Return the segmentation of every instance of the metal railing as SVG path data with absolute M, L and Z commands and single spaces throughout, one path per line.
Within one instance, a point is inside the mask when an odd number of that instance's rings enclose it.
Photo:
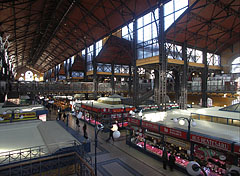
M 55 151 L 59 152 L 64 151 L 64 149 L 71 147 L 81 146 L 81 145 L 78 141 L 74 140 L 72 141 L 65 142 L 59 143 L 55 143 L 47 145 L 36 146 L 27 148 L 18 149 L 4 152 L 0 153 L 0 166 L 2 165 L 9 164 L 17 162 L 22 162 L 20 161 L 28 160 L 45 156 L 53 154 L 49 152 L 49 148 L 55 148 Z
M 70 82 L 66 83 L 62 82 L 14 82 L 10 85 L 12 85 L 12 91 L 20 92 L 47 93 L 60 93 L 58 92 L 65 93 L 93 93 L 94 91 L 94 83 L 92 82 Z M 217 84 L 216 85 L 214 81 L 209 81 L 207 87 L 208 92 L 236 92 L 237 90 L 237 85 L 235 84 L 228 84 L 224 82 L 217 82 Z M 189 81 L 188 84 L 188 92 L 200 92 L 201 90 L 201 82 L 199 81 Z M 124 92 L 128 92 L 129 90 L 129 86 L 127 82 L 123 82 L 119 83 L 115 83 L 115 92 L 117 93 Z M 112 87 L 110 83 L 98 83 L 98 93 L 112 92 Z M 153 86 L 151 83 L 140 83 L 139 85 L 139 89 L 138 89 L 140 93 L 144 93 L 149 91 L 152 90 Z M 167 87 L 169 92 L 174 91 L 174 85 L 172 85 Z M 130 88 L 133 90 L 133 87 Z
M 0 153 L 0 175 L 31 175 L 35 174 L 52 175 L 62 175 L 69 174 L 86 175 L 94 176 L 94 173 L 92 165 L 92 157 L 86 154 L 81 143 L 75 140 L 59 143 L 51 144 L 47 146 L 40 146 L 25 148 L 17 150 L 9 151 Z M 56 147 L 57 149 L 55 153 L 50 153 L 48 150 L 49 147 Z

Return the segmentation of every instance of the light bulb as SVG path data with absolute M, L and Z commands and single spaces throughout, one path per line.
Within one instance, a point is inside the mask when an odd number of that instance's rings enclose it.
M 195 121 L 192 121 L 192 126 L 195 127 L 197 125 Z
M 179 121 L 177 120 L 179 119 L 175 118 L 173 119 L 174 123 L 177 123 Z
M 179 119 L 179 124 L 182 125 L 186 124 L 185 123 L 185 120 L 181 119 L 180 121 Z

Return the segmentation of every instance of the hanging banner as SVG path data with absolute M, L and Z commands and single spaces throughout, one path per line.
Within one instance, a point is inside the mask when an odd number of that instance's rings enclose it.
M 187 137 L 187 132 L 182 131 L 175 129 L 162 126 L 161 125 L 160 130 L 161 132 L 169 135 L 183 139 L 186 139 Z
M 142 127 L 148 129 L 150 131 L 159 132 L 159 125 L 157 124 L 145 121 L 142 121 Z
M 139 126 L 140 126 L 140 120 L 139 119 L 129 118 L 128 117 L 128 121 L 131 125 L 132 124 Z

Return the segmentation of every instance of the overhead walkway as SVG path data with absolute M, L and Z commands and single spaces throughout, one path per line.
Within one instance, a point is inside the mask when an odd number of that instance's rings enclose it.
M 59 93 L 64 94 L 72 94 L 89 93 L 93 93 L 95 92 L 94 87 L 94 83 L 92 82 L 66 82 L 68 83 L 60 82 L 12 82 L 12 92 L 24 93 L 43 94 Z M 225 93 L 236 93 L 237 91 L 237 85 L 235 84 L 230 85 L 226 84 L 223 82 L 217 82 L 217 83 L 209 81 L 207 92 L 212 93 L 210 92 Z M 104 93 L 112 93 L 112 88 L 110 83 L 98 83 L 97 91 L 99 94 Z M 128 93 L 129 91 L 129 87 L 127 82 L 123 82 L 119 83 L 115 83 L 115 93 Z M 201 81 L 189 81 L 188 84 L 188 92 L 201 92 Z M 152 91 L 152 87 L 151 83 L 140 83 L 139 86 L 139 93 L 143 94 L 149 91 Z M 174 92 L 174 87 L 172 87 L 167 91 L 170 92 Z M 149 95 L 151 94 L 150 92 Z

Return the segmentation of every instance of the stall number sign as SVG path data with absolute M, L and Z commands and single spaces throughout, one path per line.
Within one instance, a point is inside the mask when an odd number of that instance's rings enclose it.
M 159 128 L 158 124 L 150 123 L 151 122 L 142 121 L 142 127 L 151 130 L 149 131 L 159 132 Z
M 212 148 L 217 148 L 228 151 L 231 151 L 231 144 L 229 144 L 225 142 L 219 141 L 212 139 L 211 139 L 204 137 L 196 135 L 191 134 L 190 138 L 191 140 L 191 141 L 195 142 L 209 146 L 214 147 Z
M 140 120 L 132 118 L 128 118 L 128 122 L 132 124 L 134 124 L 139 126 L 140 124 Z
M 171 128 L 166 127 L 162 126 L 160 127 L 160 131 L 166 134 L 180 138 L 186 139 L 187 133 L 182 131 Z
M 234 152 L 238 154 L 240 154 L 240 145 L 234 145 Z

